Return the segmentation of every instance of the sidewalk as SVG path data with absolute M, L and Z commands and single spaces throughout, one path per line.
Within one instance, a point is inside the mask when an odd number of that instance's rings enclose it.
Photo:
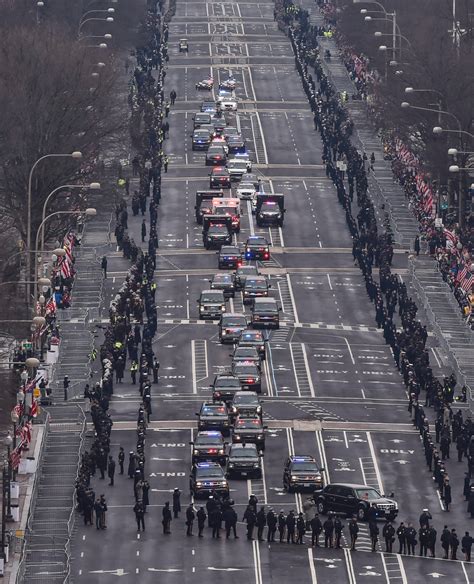
M 44 442 L 45 426 L 44 424 L 33 425 L 32 432 L 32 437 L 29 449 L 23 457 L 19 469 L 16 480 L 19 488 L 19 497 L 16 499 L 11 499 L 12 510 L 15 515 L 15 509 L 18 509 L 19 521 L 6 522 L 6 531 L 11 533 L 11 537 L 7 560 L 5 564 L 3 582 L 6 584 L 14 584 L 16 580 L 24 542 L 24 536 L 28 521 L 32 502 L 34 484 L 38 476 L 38 467 Z M 29 469 L 24 467 L 29 465 Z

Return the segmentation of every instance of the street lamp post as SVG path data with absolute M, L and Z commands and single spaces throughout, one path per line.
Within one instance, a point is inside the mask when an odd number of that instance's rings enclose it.
M 49 215 L 44 219 L 40 225 L 36 234 L 36 244 L 35 248 L 37 249 L 39 244 L 39 235 L 44 225 L 51 217 L 64 214 L 75 215 L 85 214 L 87 216 L 96 216 L 96 208 L 88 208 L 84 211 L 57 211 Z M 36 254 L 35 259 L 35 285 L 34 289 L 35 295 L 35 303 L 37 298 L 38 274 L 38 257 Z
M 86 19 L 81 22 L 78 28 L 78 37 L 80 37 L 80 35 L 82 28 L 85 24 L 90 22 L 92 21 L 107 22 L 111 23 L 114 22 L 114 18 L 110 16 L 111 17 L 101 18 L 94 18 L 96 17 L 88 18 Z
M 44 155 L 38 159 L 36 161 L 33 165 L 30 170 L 28 181 L 27 213 L 27 244 L 26 246 L 28 250 L 31 249 L 31 216 L 32 186 L 33 175 L 36 168 L 39 163 L 47 158 L 58 158 L 64 157 L 66 158 L 81 159 L 83 154 L 79 151 L 74 151 L 69 154 L 48 154 Z M 29 254 L 27 256 L 27 277 L 30 277 L 31 271 L 31 262 Z M 27 297 L 29 302 L 30 294 L 30 288 L 27 284 Z
M 11 452 L 11 448 L 13 443 L 13 439 L 9 431 L 5 439 L 5 444 L 7 447 L 8 476 L 7 487 L 7 503 L 6 520 L 12 520 L 11 507 L 11 481 L 12 475 Z
M 43 224 L 46 214 L 46 210 L 48 203 L 53 196 L 57 193 L 62 190 L 69 189 L 84 189 L 99 190 L 101 187 L 100 183 L 96 182 L 93 182 L 89 184 L 84 184 L 62 185 L 56 188 L 50 192 L 43 205 L 42 216 L 42 222 Z M 44 224 L 41 233 L 41 250 L 45 249 L 44 248 Z
M 445 115 L 451 116 L 456 122 L 458 126 L 458 133 L 460 134 L 464 132 L 461 129 L 461 124 L 457 117 L 449 111 L 438 109 L 427 108 L 418 106 L 414 106 L 407 102 L 402 102 L 401 107 L 405 109 L 409 108 L 418 110 L 432 112 Z M 437 133 L 439 132 L 434 132 Z
M 434 128 L 433 126 L 433 133 L 438 135 L 444 133 L 456 133 L 462 135 L 466 135 L 470 137 L 470 138 L 474 140 L 474 134 L 472 134 L 464 130 L 456 130 L 446 129 L 439 126 L 435 126 Z

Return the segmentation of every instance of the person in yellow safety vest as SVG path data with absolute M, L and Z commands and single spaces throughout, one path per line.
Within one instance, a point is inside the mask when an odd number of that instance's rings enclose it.
M 154 282 L 152 282 L 150 286 L 151 292 L 153 299 L 154 300 L 155 300 L 155 296 L 157 287 L 157 284 Z
M 341 99 L 343 102 L 347 101 L 348 97 L 348 95 L 346 91 L 345 90 L 341 92 Z
M 123 346 L 122 342 L 118 341 L 117 340 L 114 344 L 114 348 L 120 350 L 121 350 Z
M 138 370 L 138 364 L 136 361 L 132 361 L 130 368 L 132 383 L 134 386 L 136 383 L 136 374 Z
M 117 182 L 117 185 L 122 188 L 124 188 L 126 183 L 125 179 L 121 178 L 119 178 Z
M 95 360 L 97 356 L 97 350 L 94 348 L 89 355 L 89 361 L 91 362 L 95 361 Z

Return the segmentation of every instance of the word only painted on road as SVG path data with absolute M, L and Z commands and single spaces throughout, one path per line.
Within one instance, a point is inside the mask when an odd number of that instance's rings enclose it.
M 408 454 L 412 455 L 416 452 L 413 450 L 393 449 L 380 449 L 380 452 L 384 454 Z

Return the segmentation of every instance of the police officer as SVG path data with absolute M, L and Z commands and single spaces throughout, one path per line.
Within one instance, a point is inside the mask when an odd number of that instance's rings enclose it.
M 428 549 L 432 558 L 435 558 L 435 548 L 437 536 L 437 532 L 435 528 L 432 526 L 428 529 Z
M 357 522 L 356 517 L 352 517 L 349 523 L 349 530 L 351 541 L 351 545 L 350 550 L 355 551 L 356 550 L 355 546 L 358 535 L 359 529 Z
M 120 474 L 123 475 L 124 473 L 124 465 L 125 455 L 123 447 L 120 446 L 119 450 L 118 459 L 119 466 L 120 470 Z
M 379 529 L 377 525 L 377 523 L 373 522 L 369 524 L 369 529 L 372 547 L 372 551 L 375 552 L 378 541 Z
M 416 537 L 416 531 L 412 524 L 409 522 L 405 530 L 408 555 L 415 555 Z
M 384 525 L 382 534 L 385 540 L 386 552 L 391 553 L 392 553 L 392 545 L 394 540 L 395 530 L 391 522 L 389 521 Z
M 248 505 L 243 517 L 243 521 L 247 523 L 247 540 L 253 540 L 253 532 L 256 522 L 256 515 L 252 506 Z
M 284 510 L 279 511 L 278 519 L 278 523 L 279 539 L 280 543 L 282 543 L 284 537 L 286 526 L 286 518 L 284 514 Z
M 344 526 L 338 516 L 336 516 L 334 521 L 335 535 L 335 548 L 340 549 L 341 547 L 341 542 L 342 532 L 344 528 Z
M 426 557 L 428 548 L 428 538 L 429 536 L 428 531 L 428 527 L 424 526 L 419 529 L 419 537 L 420 551 L 419 555 L 425 557 Z
M 222 513 L 219 507 L 215 507 L 210 516 L 210 522 L 212 529 L 212 538 L 216 539 L 220 537 L 220 531 L 222 524 Z
M 110 480 L 109 486 L 113 486 L 114 484 L 114 478 L 116 466 L 116 464 L 111 455 L 109 455 L 107 470 L 108 476 Z
M 405 554 L 407 550 L 406 549 L 406 529 L 404 523 L 405 522 L 401 522 L 396 532 L 399 542 L 399 554 Z
M 192 503 L 190 503 L 186 510 L 186 524 L 187 528 L 186 535 L 188 536 L 192 536 L 193 525 L 195 518 L 195 513 L 194 508 Z
M 249 498 L 248 504 L 253 510 L 256 515 L 257 513 L 257 507 L 258 501 L 257 497 L 253 494 L 251 494 Z
M 153 362 L 153 383 L 156 384 L 158 383 L 158 376 L 160 365 L 158 360 L 155 356 Z
M 296 543 L 299 544 L 303 544 L 303 539 L 306 529 L 306 522 L 304 516 L 302 512 L 300 512 L 297 521 L 296 520 L 297 538 Z
M 310 524 L 310 526 L 312 534 L 312 544 L 311 542 L 312 547 L 317 546 L 315 547 L 319 547 L 319 537 L 322 531 L 322 524 L 318 514 L 317 514 L 311 519 Z
M 137 524 L 137 531 L 140 531 L 141 527 L 145 532 L 144 512 L 142 504 L 139 502 L 137 502 L 134 507 L 133 510 L 134 510 Z
M 333 543 L 334 523 L 332 518 L 332 514 L 331 513 L 324 523 L 323 526 L 325 538 L 325 545 L 326 549 L 327 547 L 331 548 L 333 547 Z
M 287 537 L 287 543 L 295 543 L 295 534 L 296 520 L 293 509 L 291 510 L 288 515 L 286 519 Z
M 136 384 L 136 376 L 138 369 L 138 364 L 134 359 L 131 363 L 130 368 L 130 372 L 133 386 L 134 385 Z
M 257 534 L 258 541 L 263 541 L 263 532 L 266 525 L 266 515 L 265 508 L 261 507 L 256 516 Z
M 274 542 L 275 540 L 275 536 L 277 525 L 277 518 L 272 508 L 270 508 L 267 514 L 266 519 L 268 529 L 267 534 L 267 542 Z
M 175 488 L 173 492 L 173 512 L 174 518 L 178 518 L 181 511 L 181 507 L 180 500 L 181 490 L 180 492 L 179 488 Z
M 226 532 L 226 538 L 229 539 L 231 531 L 232 530 L 235 538 L 239 538 L 236 531 L 237 518 L 237 514 L 234 508 L 230 505 L 225 508 L 223 512 L 223 518 L 225 526 Z
M 170 525 L 172 520 L 172 515 L 169 502 L 166 502 L 164 507 L 162 511 L 162 517 L 163 533 L 165 534 L 169 534 L 171 533 L 170 529 Z
M 203 533 L 207 516 L 205 511 L 203 507 L 201 506 L 198 511 L 197 513 L 198 529 L 198 537 L 203 537 Z

